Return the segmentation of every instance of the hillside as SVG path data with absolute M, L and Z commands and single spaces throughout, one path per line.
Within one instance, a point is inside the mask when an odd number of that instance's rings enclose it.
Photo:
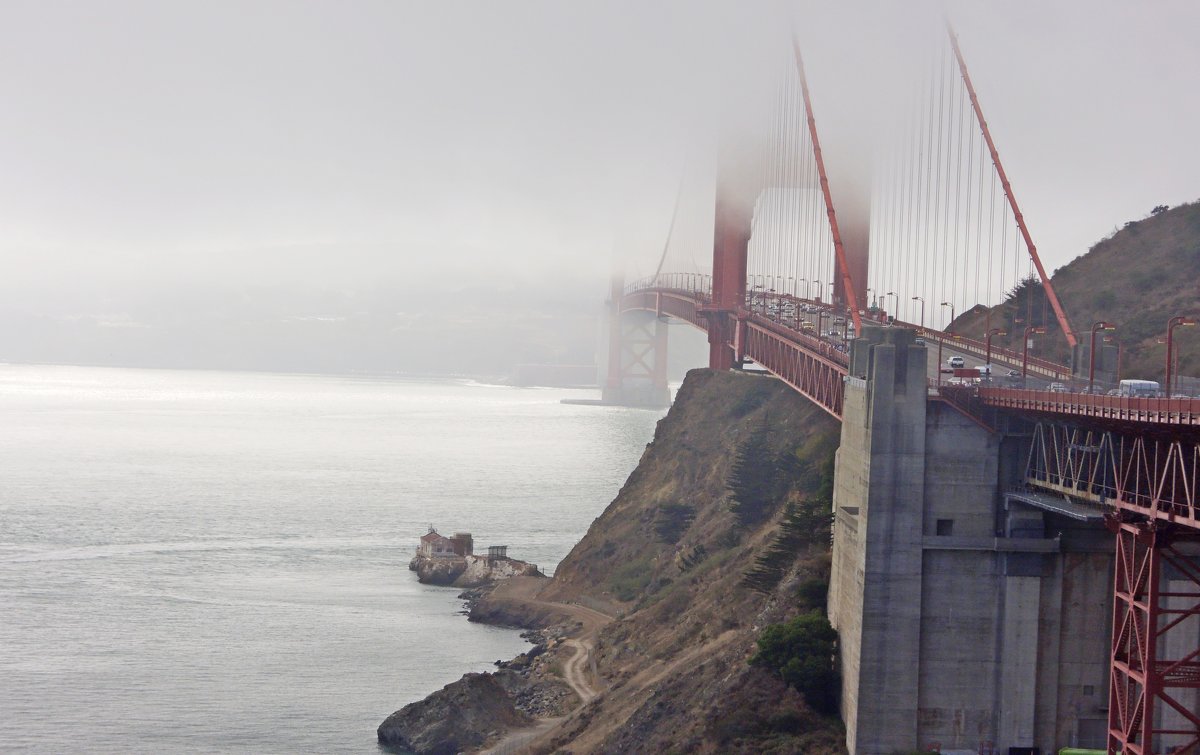
M 1086 345 L 1093 322 L 1103 320 L 1119 326 L 1111 335 L 1122 344 L 1122 376 L 1162 380 L 1165 364 L 1165 345 L 1155 342 L 1165 337 L 1168 318 L 1181 314 L 1200 315 L 1200 201 L 1155 213 L 1144 219 L 1130 222 L 1051 275 L 1053 283 L 1081 343 Z M 993 341 L 1019 350 L 1027 311 L 1032 310 L 1032 325 L 1048 325 L 1048 336 L 1034 338 L 1034 353 L 1064 360 L 1066 344 L 1038 286 L 1033 292 L 1032 308 L 1015 299 L 992 309 L 990 325 L 1007 329 L 1009 336 Z M 1180 351 L 1178 374 L 1200 376 L 1200 328 L 1182 328 L 1175 331 L 1175 341 Z M 987 311 L 981 306 L 958 317 L 953 328 L 956 333 L 982 339 L 988 322 Z
M 806 613 L 810 625 L 822 624 L 827 581 L 832 463 L 840 432 L 836 422 L 779 381 L 762 376 L 695 370 L 690 372 L 639 464 L 617 496 L 544 586 L 506 585 L 476 607 L 472 617 L 527 626 L 558 625 L 553 631 L 568 639 L 540 651 L 530 677 L 552 672 L 566 679 L 582 702 L 572 714 L 506 739 L 498 752 L 517 747 L 534 752 L 647 752 L 844 753 L 842 725 L 821 692 L 834 686 L 828 677 L 749 663 L 766 628 Z M 380 735 L 412 741 L 409 733 L 384 726 Z M 823 665 L 832 673 L 832 644 Z M 766 633 L 781 638 L 782 628 Z

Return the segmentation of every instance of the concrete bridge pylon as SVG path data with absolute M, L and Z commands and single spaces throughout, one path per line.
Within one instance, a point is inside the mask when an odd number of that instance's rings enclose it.
M 841 704 L 849 752 L 867 755 L 930 749 L 999 753 L 1022 747 L 1051 752 L 1065 746 L 1103 749 L 1106 735 L 1114 541 L 1099 510 L 1034 491 L 1023 485 L 1031 443 L 1031 427 L 1019 420 L 999 428 L 989 427 L 927 387 L 927 351 L 910 329 L 868 326 L 852 346 L 842 412 L 842 436 L 835 463 L 832 567 L 827 614 L 838 633 L 842 688 Z

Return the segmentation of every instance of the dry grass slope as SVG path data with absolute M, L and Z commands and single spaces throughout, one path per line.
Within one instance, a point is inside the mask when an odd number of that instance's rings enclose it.
M 601 630 L 596 658 L 604 693 L 549 746 L 575 752 L 842 752 L 841 722 L 814 713 L 796 692 L 765 670 L 748 664 L 761 628 L 823 604 L 829 545 L 828 484 L 840 428 L 829 416 L 778 381 L 765 377 L 697 370 L 689 374 L 669 415 L 661 422 L 638 467 L 617 496 L 563 563 L 542 598 L 608 607 L 619 618 Z M 738 515 L 739 504 L 753 507 L 754 516 Z M 755 468 L 764 475 L 763 485 L 755 482 Z

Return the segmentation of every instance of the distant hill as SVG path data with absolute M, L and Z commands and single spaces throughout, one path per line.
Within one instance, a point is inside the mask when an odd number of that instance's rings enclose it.
M 1165 338 L 1168 319 L 1176 315 L 1200 316 L 1200 202 L 1169 208 L 1159 207 L 1144 219 L 1129 222 L 1050 276 L 1080 343 L 1087 345 L 1092 324 L 1101 320 L 1117 324 L 1117 330 L 1108 334 L 1123 347 L 1121 376 L 1161 380 L 1165 369 L 1165 345 L 1157 341 Z M 1006 302 L 990 310 L 980 305 L 957 318 L 952 330 L 969 337 L 982 339 L 988 326 L 1005 328 L 1010 335 L 993 341 L 1020 350 L 1022 329 L 1028 324 L 1047 326 L 1047 336 L 1035 336 L 1033 353 L 1062 361 L 1067 357 L 1066 342 L 1038 282 L 1028 281 L 1012 292 Z M 1200 327 L 1176 328 L 1174 341 L 1179 354 L 1179 375 L 1200 376 Z

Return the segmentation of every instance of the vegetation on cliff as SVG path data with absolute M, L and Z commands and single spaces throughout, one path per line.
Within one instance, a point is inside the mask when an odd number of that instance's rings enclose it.
M 1200 202 L 1169 208 L 1156 206 L 1146 218 L 1130 221 L 1052 274 L 1052 282 L 1071 321 L 1072 328 L 1085 346 L 1091 323 L 1102 320 L 1118 325 L 1112 335 L 1122 346 L 1122 377 L 1162 380 L 1165 367 L 1165 346 L 1157 341 L 1165 337 L 1168 318 L 1181 314 L 1200 316 Z M 1019 350 L 1025 326 L 1046 326 L 1048 335 L 1035 337 L 1032 353 L 1061 361 L 1067 357 L 1065 341 L 1052 311 L 1045 302 L 1040 283 L 1029 280 L 1012 291 L 1006 302 L 989 310 L 979 306 L 956 319 L 953 332 L 981 339 L 989 326 L 1006 328 L 1008 335 L 993 342 Z M 1190 328 L 1176 332 L 1180 374 L 1200 376 L 1200 329 Z
M 832 640 L 823 614 L 828 580 L 833 459 L 841 427 L 823 411 L 774 378 L 696 369 L 689 374 L 638 465 L 617 496 L 561 564 L 552 580 L 513 579 L 473 606 L 472 619 L 529 627 L 550 627 L 562 637 L 527 665 L 543 677 L 533 688 L 540 690 L 554 674 L 573 689 L 580 705 L 570 715 L 503 735 L 496 731 L 525 723 L 515 717 L 492 728 L 479 716 L 454 714 L 461 724 L 474 726 L 473 738 L 512 752 L 844 753 L 844 732 L 836 711 L 837 687 Z M 439 730 L 427 707 L 415 702 L 380 726 L 381 743 L 431 742 Z M 438 693 L 444 702 L 472 704 L 471 689 L 455 692 L 459 682 Z M 514 697 L 514 711 L 526 711 Z
M 765 377 L 697 370 L 690 373 L 633 475 L 563 563 L 542 597 L 600 607 L 619 617 L 600 630 L 595 667 L 606 688 L 586 714 L 563 726 L 552 746 L 573 751 L 819 752 L 842 752 L 843 735 L 834 704 L 836 675 L 798 674 L 793 662 L 787 675 L 767 662 L 751 664 L 760 640 L 787 630 L 767 628 L 823 609 L 827 582 L 832 464 L 840 429 L 830 417 L 779 381 Z

